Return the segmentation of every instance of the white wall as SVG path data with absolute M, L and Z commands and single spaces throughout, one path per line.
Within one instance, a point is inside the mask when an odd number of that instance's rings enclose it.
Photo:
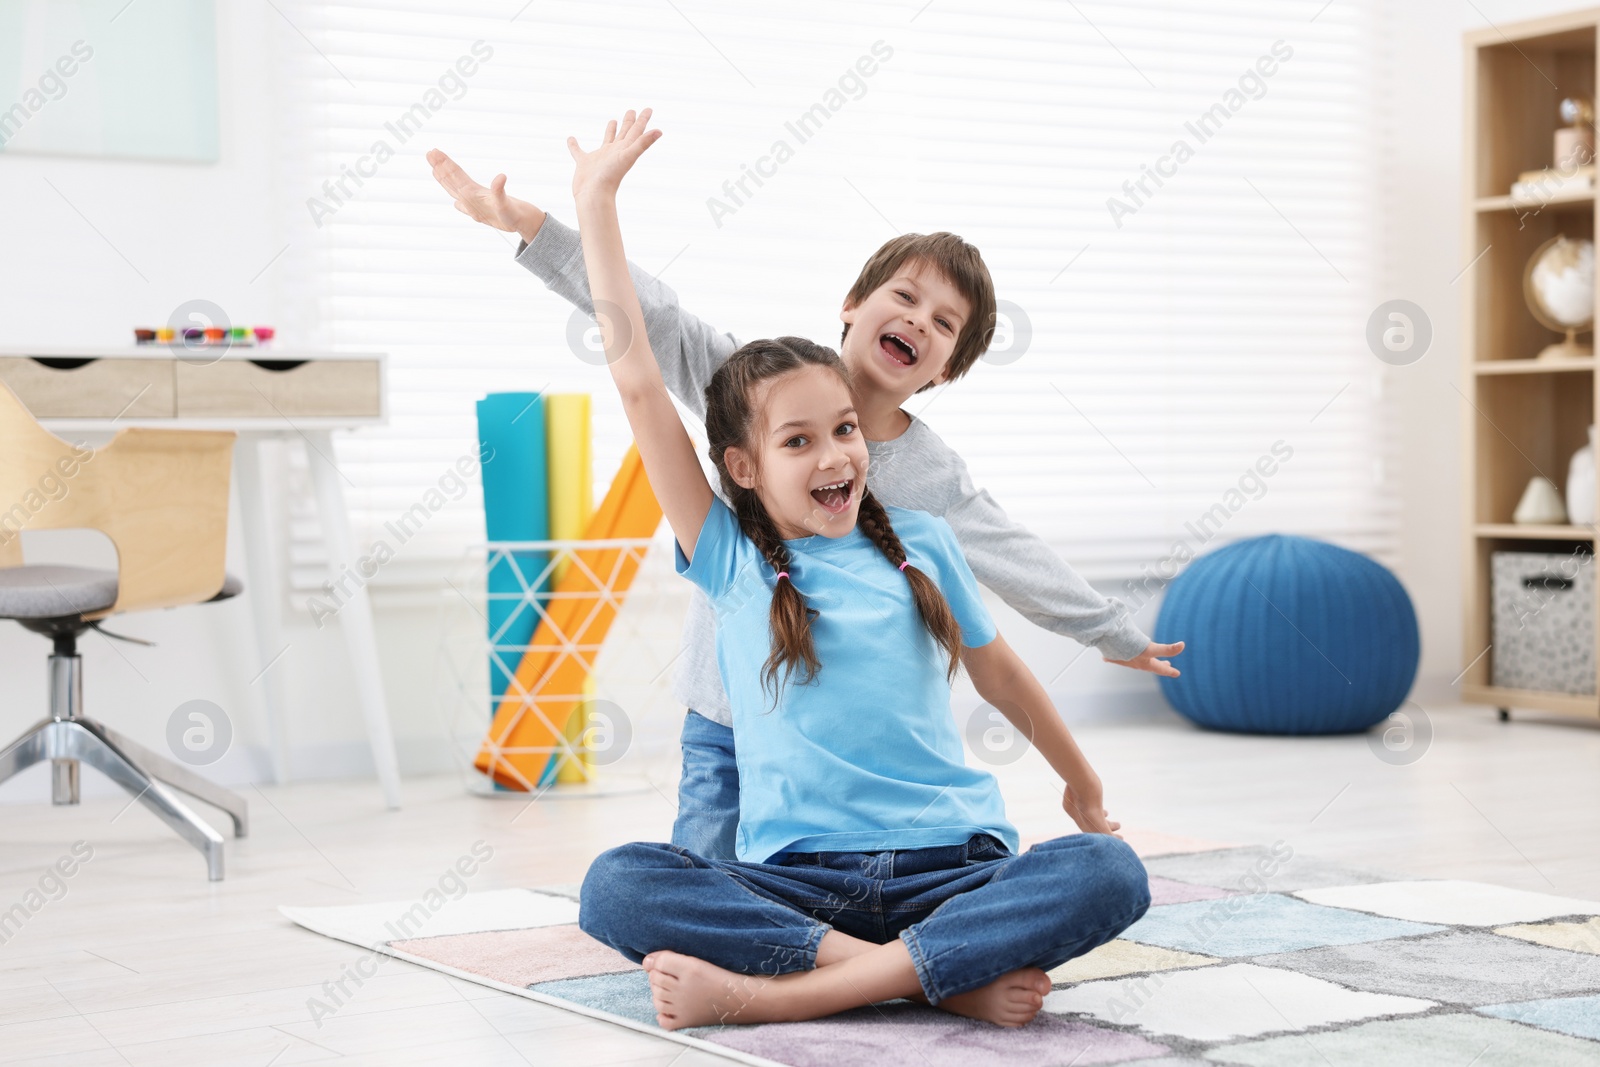
M 5 342 L 121 344 L 132 324 L 160 322 L 185 299 L 211 298 L 240 319 L 272 323 L 290 320 L 273 267 L 256 277 L 283 245 L 276 228 L 273 148 L 278 115 L 272 93 L 281 35 L 268 4 L 218 4 L 223 130 L 221 163 L 210 166 L 0 156 L 0 202 L 7 205 L 0 269 L 0 302 Z M 1423 663 L 1416 698 L 1429 708 L 1448 702 L 1460 668 L 1460 429 L 1465 403 L 1451 384 L 1459 384 L 1461 283 L 1450 281 L 1476 250 L 1462 250 L 1460 226 L 1461 32 L 1485 24 L 1473 6 L 1442 0 L 1410 0 L 1388 6 L 1392 156 L 1387 188 L 1389 290 L 1426 308 L 1436 335 L 1428 356 L 1391 377 L 1404 418 L 1399 461 L 1404 492 L 1402 577 L 1417 606 L 1423 633 Z M 264 776 L 264 737 L 248 603 L 236 602 L 114 621 L 111 627 L 161 642 L 153 650 L 87 636 L 83 650 L 89 711 L 149 746 L 161 748 L 167 716 L 182 701 L 205 697 L 224 707 L 236 723 L 236 750 L 211 772 L 234 783 Z M 288 611 L 292 654 L 279 664 L 291 699 L 290 731 L 301 772 L 330 775 L 367 772 L 364 738 L 336 624 L 321 630 Z M 391 706 L 406 770 L 447 767 L 437 674 L 441 618 L 436 598 L 378 590 L 378 631 Z M 1159 703 L 1153 679 L 1108 665 L 1090 650 L 1062 675 L 1079 646 L 1035 629 L 997 603 L 991 603 L 1002 628 L 1072 716 L 1148 712 Z M 43 714 L 46 642 L 13 626 L 0 629 L 0 736 L 10 737 Z M 1569 4 L 1480 0 L 1479 9 L 1497 22 L 1567 9 Z M 0 788 L 0 801 L 36 801 L 48 794 L 46 777 L 38 770 Z M 675 725 L 673 716 L 656 714 L 648 742 L 666 744 Z M 243 558 L 235 514 L 229 566 L 242 574 Z M 976 705 L 970 691 L 957 691 L 958 714 Z M 1152 601 L 1138 618 L 1149 631 L 1159 604 Z M 107 789 L 95 774 L 87 774 L 89 792 Z

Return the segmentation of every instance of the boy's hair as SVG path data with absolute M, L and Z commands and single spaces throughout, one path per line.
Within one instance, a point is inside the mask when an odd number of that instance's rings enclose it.
M 788 548 L 756 491 L 739 485 L 730 474 L 724 454 L 731 447 L 741 447 L 758 463 L 759 449 L 751 446 L 763 414 L 755 410 L 752 399 L 759 384 L 815 365 L 829 368 L 848 385 L 848 370 L 833 349 L 796 337 L 756 340 L 739 347 L 715 372 L 705 390 L 708 452 L 743 532 L 756 546 L 776 574 L 789 569 Z M 781 688 L 776 679 L 782 666 L 786 682 L 798 666 L 800 684 L 809 684 L 820 669 L 811 630 L 811 619 L 817 615 L 792 581 L 778 580 L 774 586 L 769 619 L 773 647 L 762 673 L 763 689 L 773 688 L 774 706 Z M 960 662 L 961 631 L 938 584 L 912 564 L 904 568 L 919 615 L 932 637 L 948 656 L 947 681 L 953 681 Z M 858 526 L 896 567 L 908 559 L 883 507 L 863 484 Z
M 990 346 L 997 324 L 997 305 L 992 278 L 977 248 L 956 235 L 946 231 L 930 234 L 903 234 L 886 242 L 867 260 L 845 299 L 847 306 L 858 307 L 870 294 L 893 278 L 907 261 L 918 261 L 933 268 L 943 275 L 971 305 L 971 314 L 963 325 L 946 369 L 946 381 L 954 381 L 967 373 Z M 841 335 L 841 344 L 850 327 L 847 322 Z M 931 389 L 935 383 L 929 382 L 917 391 Z

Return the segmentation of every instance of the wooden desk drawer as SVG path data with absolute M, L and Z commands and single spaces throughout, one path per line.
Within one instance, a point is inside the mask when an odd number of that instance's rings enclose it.
M 35 418 L 171 418 L 175 413 L 173 361 L 162 359 L 41 359 L 23 356 L 0 357 L 0 378 L 13 390 Z
M 307 362 L 262 360 L 226 359 L 202 367 L 182 362 L 176 364 L 176 405 L 179 416 L 271 418 L 288 417 L 378 417 L 381 413 L 381 380 L 379 360 L 318 360 Z

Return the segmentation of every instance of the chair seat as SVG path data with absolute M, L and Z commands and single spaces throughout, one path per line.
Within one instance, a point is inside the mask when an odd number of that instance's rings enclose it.
M 115 570 L 51 564 L 36 564 L 0 569 L 0 619 L 47 619 L 77 616 L 105 610 L 117 602 L 118 576 Z M 222 589 L 209 600 L 220 601 L 238 595 L 243 589 L 242 581 L 227 573 Z

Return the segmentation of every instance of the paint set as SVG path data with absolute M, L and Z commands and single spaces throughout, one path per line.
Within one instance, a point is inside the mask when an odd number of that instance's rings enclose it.
M 264 345 L 270 343 L 275 335 L 275 328 L 270 326 L 257 326 L 253 327 L 233 326 L 185 327 L 181 329 L 171 326 L 153 328 L 136 327 L 134 331 L 136 344 L 140 345 L 181 343 L 190 348 L 212 345 L 225 347 Z

